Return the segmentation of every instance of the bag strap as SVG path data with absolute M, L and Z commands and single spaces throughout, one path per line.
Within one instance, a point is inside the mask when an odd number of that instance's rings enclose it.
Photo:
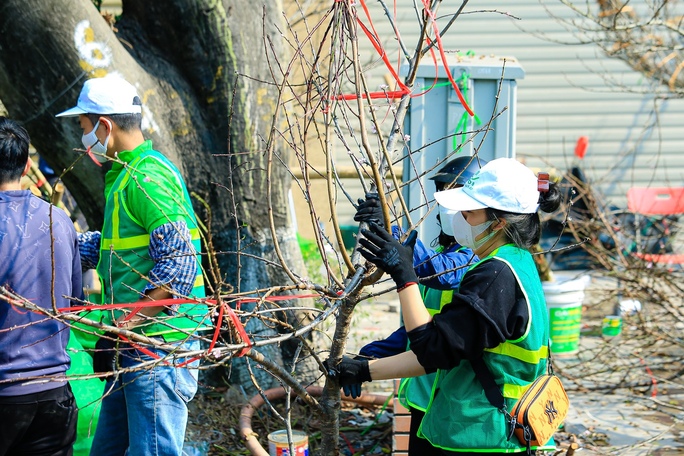
M 510 429 L 508 439 L 512 438 L 516 427 L 522 427 L 506 408 L 505 399 L 499 387 L 496 383 L 493 375 L 484 361 L 483 354 L 470 362 L 476 377 L 483 388 L 488 401 L 491 405 L 499 411 L 504 414 L 509 424 Z M 549 347 L 547 362 L 547 371 L 549 375 L 554 375 L 551 359 L 550 344 Z M 527 454 L 531 455 L 530 439 L 528 437 L 527 442 Z
M 496 383 L 493 375 L 484 361 L 484 358 L 481 354 L 478 358 L 470 361 L 472 367 L 476 376 L 484 390 L 486 396 L 491 405 L 498 410 L 502 411 L 508 416 L 508 412 L 505 407 L 505 400 L 500 388 Z M 547 373 L 550 375 L 554 375 L 551 358 L 551 352 L 549 347 L 547 362 Z
M 493 375 L 485 363 L 482 355 L 476 359 L 470 361 L 472 367 L 477 378 L 484 390 L 486 396 L 491 405 L 504 415 L 509 426 L 508 441 L 512 438 L 516 428 L 521 426 L 506 408 L 505 399 L 499 387 L 496 383 Z M 528 440 L 528 454 L 530 454 L 529 444 Z
M 504 398 L 500 388 L 496 383 L 493 375 L 485 363 L 484 358 L 481 356 L 474 360 L 470 360 L 471 366 L 472 366 L 476 376 L 484 390 L 485 395 L 492 406 L 501 411 L 505 411 L 506 407 Z

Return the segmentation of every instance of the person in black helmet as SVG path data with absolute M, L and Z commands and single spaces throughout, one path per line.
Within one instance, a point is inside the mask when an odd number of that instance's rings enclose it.
M 439 313 L 443 305 L 450 302 L 454 291 L 458 287 L 465 272 L 479 260 L 470 248 L 464 247 L 456 242 L 451 226 L 452 212 L 445 210 L 440 205 L 438 219 L 441 227 L 437 250 L 432 250 L 417 239 L 414 250 L 413 261 L 416 274 L 420 279 L 420 290 L 426 307 L 432 315 Z M 409 454 L 423 456 L 434 454 L 435 449 L 427 440 L 418 437 L 417 432 L 427 407 L 435 377 L 434 372 L 418 377 L 401 379 L 398 395 L 400 402 L 411 412 L 411 422 L 409 438 Z M 476 157 L 462 156 L 451 160 L 443 166 L 429 179 L 433 181 L 437 192 L 452 188 L 462 187 L 487 162 Z M 402 353 L 408 349 L 408 336 L 403 325 L 385 339 L 372 342 L 362 347 L 357 358 L 378 359 Z M 378 198 L 368 198 L 364 201 L 360 201 L 354 220 L 382 224 L 382 212 Z M 342 388 L 347 396 L 357 397 L 361 394 L 361 383 Z M 398 227 L 392 226 L 393 235 L 398 238 L 401 233 Z
M 441 230 L 437 240 L 438 246 L 435 251 L 418 240 L 414 250 L 414 266 L 416 273 L 421 278 L 421 284 L 431 288 L 443 290 L 453 289 L 454 285 L 458 283 L 465 270 L 464 266 L 472 262 L 472 252 L 456 243 L 452 233 L 450 220 L 454 213 L 439 206 L 439 213 L 437 217 Z M 435 191 L 437 192 L 452 188 L 462 187 L 487 161 L 478 157 L 462 156 L 450 160 L 433 175 L 429 179 L 435 183 Z M 383 224 L 383 218 L 382 210 L 378 197 L 370 197 L 365 200 L 360 200 L 354 220 L 358 222 L 376 223 Z M 395 238 L 399 238 L 401 234 L 401 228 L 392 225 L 392 231 Z

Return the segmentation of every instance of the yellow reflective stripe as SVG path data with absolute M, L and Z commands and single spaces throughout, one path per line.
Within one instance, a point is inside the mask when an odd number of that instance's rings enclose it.
M 130 162 L 125 165 L 123 170 L 124 174 L 118 188 L 122 188 L 126 186 L 132 177 L 132 173 L 137 171 L 136 167 L 140 161 L 144 158 L 143 153 L 135 158 Z
M 539 364 L 540 360 L 548 358 L 548 346 L 543 346 L 537 350 L 529 350 L 508 342 L 505 342 L 491 349 L 487 348 L 484 350 L 491 353 L 507 356 L 531 364 Z
M 112 238 L 119 238 L 119 226 L 120 222 L 119 215 L 119 208 L 120 204 L 119 199 L 120 196 L 116 191 L 113 196 L 113 201 L 114 207 L 112 215 L 112 232 L 111 234 Z
M 149 246 L 150 237 L 148 234 L 141 235 L 124 238 L 114 239 L 101 239 L 101 250 L 109 250 L 111 246 L 118 250 L 121 249 L 133 249 L 145 247 Z
M 451 303 L 451 302 L 453 298 L 453 290 L 444 290 L 446 291 L 442 291 L 440 301 L 440 309 L 445 305 Z
M 191 239 L 194 241 L 195 240 L 199 240 L 200 238 L 200 232 L 199 228 L 194 228 L 189 230 L 191 235 Z
M 524 385 L 520 385 L 510 384 L 507 383 L 503 385 L 503 389 L 502 393 L 505 398 L 518 399 L 521 397 L 531 384 Z
M 150 237 L 147 233 L 143 235 L 141 235 L 124 238 L 101 239 L 101 250 L 109 250 L 111 245 L 118 249 L 132 249 L 145 247 L 149 246 Z M 199 229 L 192 229 L 190 231 L 194 240 L 199 238 Z M 116 215 L 113 219 L 113 226 L 115 221 L 117 222 L 117 230 L 118 228 L 118 218 Z M 117 201 L 115 197 L 115 206 Z
M 200 275 L 197 275 L 194 283 L 193 288 L 198 287 L 203 287 L 204 285 L 204 277 L 202 274 L 198 274 Z
M 439 313 L 441 309 L 437 309 L 427 308 L 426 309 L 431 317 Z

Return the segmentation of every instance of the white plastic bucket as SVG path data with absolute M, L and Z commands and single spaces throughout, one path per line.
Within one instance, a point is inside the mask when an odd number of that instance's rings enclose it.
M 555 281 L 542 283 L 549 315 L 549 327 L 551 343 L 551 351 L 553 355 L 562 357 L 575 355 L 579 349 L 579 344 L 581 324 L 581 311 L 585 294 L 584 290 L 591 280 L 589 276 L 578 277 L 569 275 L 555 274 Z

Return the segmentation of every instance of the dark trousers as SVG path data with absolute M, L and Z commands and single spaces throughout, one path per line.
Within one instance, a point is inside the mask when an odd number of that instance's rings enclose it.
M 0 397 L 0 456 L 71 456 L 73 452 L 73 445 L 76 438 L 77 420 L 77 408 L 71 387 L 67 384 L 54 389 L 38 393 L 16 396 Z
M 427 439 L 418 437 L 417 432 L 425 413 L 417 409 L 410 408 L 411 419 L 410 426 L 409 443 L 408 452 L 409 456 L 442 456 L 442 450 L 431 445 Z

